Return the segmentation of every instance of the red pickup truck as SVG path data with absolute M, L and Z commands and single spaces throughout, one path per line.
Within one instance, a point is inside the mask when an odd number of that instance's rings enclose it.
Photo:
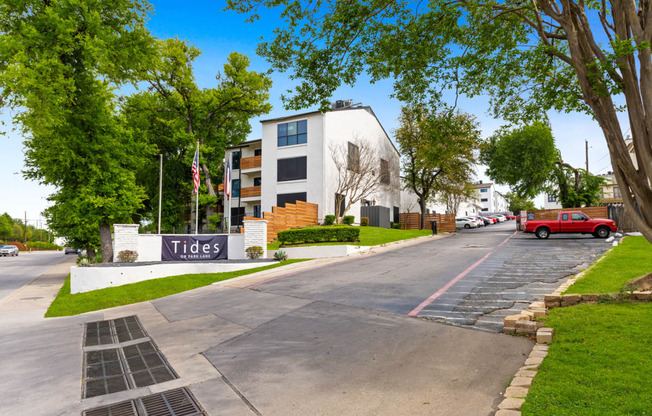
M 603 219 L 592 219 L 585 214 L 579 211 L 567 211 L 565 212 L 560 212 L 557 220 L 530 220 L 526 221 L 524 232 L 529 233 L 534 233 L 539 239 L 547 239 L 551 233 L 579 233 L 586 234 L 590 233 L 597 238 L 607 238 L 611 233 L 618 230 L 613 220 Z

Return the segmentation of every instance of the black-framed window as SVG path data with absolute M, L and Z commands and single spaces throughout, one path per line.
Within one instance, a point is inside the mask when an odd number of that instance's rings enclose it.
M 301 120 L 287 123 L 281 123 L 277 125 L 277 133 L 278 147 L 280 147 L 307 143 L 307 120 Z
M 347 169 L 356 172 L 359 168 L 360 160 L 359 147 L 351 142 L 348 142 L 347 166 Z
M 340 215 L 342 215 L 344 211 L 346 203 L 346 197 L 345 194 L 339 204 L 340 207 L 339 212 Z M 335 206 L 334 210 L 335 209 L 334 213 L 338 212 L 337 210 L 338 202 L 338 197 L 341 195 L 337 193 L 335 193 L 335 201 L 334 199 Z
M 277 194 L 277 202 L 276 206 L 281 207 L 285 207 L 286 203 L 290 203 L 294 204 L 297 201 L 301 201 L 306 202 L 307 196 L 307 192 L 298 192 L 300 193 Z
M 261 178 L 259 177 L 257 177 L 253 179 L 253 186 L 261 186 Z
M 240 165 L 241 153 L 239 150 L 237 151 L 232 152 L 232 164 L 231 168 L 234 169 L 240 169 Z
M 262 154 L 262 149 L 255 149 L 254 152 L 254 156 L 261 156 Z
M 240 197 L 240 179 L 233 179 L 232 182 L 232 197 Z
M 480 192 L 484 193 L 488 192 L 487 188 L 482 188 L 481 187 Z
M 243 207 L 234 207 L 232 208 L 231 209 L 231 226 L 242 226 L 243 224 L 243 218 L 245 214 L 245 208 Z
M 400 222 L 399 207 L 395 206 L 393 208 L 393 222 L 397 223 Z
M 548 202 L 556 202 L 557 200 L 556 196 L 552 194 L 548 194 Z
M 481 202 L 488 202 L 488 198 L 481 198 Z
M 293 158 L 281 159 L 277 159 L 277 181 L 281 182 L 284 181 L 307 179 L 307 157 L 305 156 Z
M 254 205 L 253 208 L 253 216 L 256 218 L 262 218 L 261 205 Z
M 385 159 L 380 159 L 380 182 L 383 184 L 390 184 L 390 174 L 389 165 L 388 161 L 384 160 Z

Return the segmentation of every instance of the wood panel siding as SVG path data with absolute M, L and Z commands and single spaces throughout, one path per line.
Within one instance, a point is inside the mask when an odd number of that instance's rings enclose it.
M 262 156 L 254 156 L 250 157 L 242 158 L 240 162 L 240 168 L 243 170 L 259 168 L 261 168 L 261 164 Z
M 295 204 L 287 203 L 284 208 L 278 207 L 273 207 L 271 212 L 263 212 L 263 218 L 244 217 L 244 220 L 259 220 L 264 219 L 268 221 L 267 228 L 267 241 L 268 243 L 276 239 L 278 232 L 288 229 L 293 228 L 318 225 L 318 205 L 297 200 Z
M 431 214 L 425 214 L 426 225 L 426 229 L 430 229 L 430 221 L 437 221 L 437 227 L 438 231 L 447 232 L 455 232 L 456 228 L 455 219 L 455 215 L 451 214 L 438 214 L 435 213 Z M 421 213 L 400 213 L 399 217 L 402 229 L 410 230 L 411 229 L 420 229 L 421 221 Z
M 260 197 L 261 195 L 261 186 L 254 186 L 250 187 L 242 188 L 240 192 L 241 198 Z

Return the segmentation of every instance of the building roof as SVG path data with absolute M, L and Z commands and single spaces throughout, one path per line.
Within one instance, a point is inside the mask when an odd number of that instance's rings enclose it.
M 494 183 L 477 183 L 472 185 L 475 187 L 478 188 L 489 188 L 494 185 L 492 184 Z
M 233 146 L 227 147 L 226 150 L 243 148 L 244 147 L 248 147 L 253 144 L 257 143 L 262 142 L 262 139 L 256 139 L 252 140 L 249 140 L 241 143 L 241 144 Z

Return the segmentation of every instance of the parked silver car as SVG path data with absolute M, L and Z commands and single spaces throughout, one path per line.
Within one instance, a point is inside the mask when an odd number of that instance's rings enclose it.
M 18 256 L 19 254 L 19 250 L 17 246 L 13 245 L 4 245 L 0 247 L 0 256 L 10 256 L 8 255 L 14 256 Z
M 456 218 L 456 228 L 467 228 L 465 229 L 473 228 L 478 228 L 477 221 L 472 221 L 471 219 L 467 218 Z

